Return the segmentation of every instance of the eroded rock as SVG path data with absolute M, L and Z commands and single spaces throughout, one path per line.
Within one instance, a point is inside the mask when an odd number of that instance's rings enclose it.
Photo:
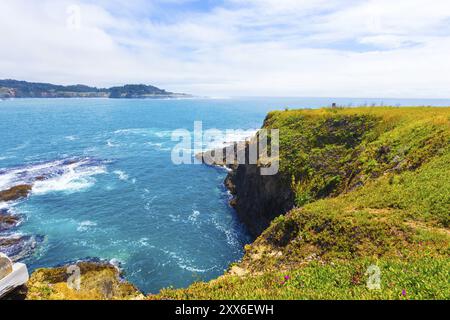
M 26 299 L 31 300 L 120 300 L 143 299 L 144 295 L 135 287 L 131 284 L 123 280 L 120 276 L 120 271 L 114 266 L 108 263 L 96 262 L 78 262 L 71 267 L 67 266 L 47 269 L 38 269 L 32 275 L 27 285 L 28 291 Z M 80 280 L 77 285 L 77 274 L 81 275 Z
M 12 215 L 6 210 L 0 210 L 0 232 L 3 231 L 13 228 L 18 225 L 20 221 L 20 217 L 16 216 L 17 215 Z
M 19 185 L 4 191 L 0 191 L 0 202 L 5 201 L 5 202 L 18 200 L 19 199 L 24 198 L 28 196 L 32 189 L 32 185 Z

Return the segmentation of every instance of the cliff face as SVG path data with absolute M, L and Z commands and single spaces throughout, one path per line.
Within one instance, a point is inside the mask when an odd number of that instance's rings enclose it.
M 273 112 L 265 120 L 263 129 L 280 129 L 280 169 L 278 174 L 273 176 L 262 176 L 258 166 L 246 164 L 231 167 L 232 171 L 228 176 L 225 183 L 233 195 L 232 205 L 253 236 L 259 236 L 270 224 L 274 218 L 283 215 L 295 207 L 300 208 L 315 201 L 348 193 L 383 175 L 416 169 L 429 160 L 447 144 L 443 126 L 436 120 L 446 112 L 431 109 L 425 112 L 421 109 L 412 110 L 404 109 L 327 109 L 311 111 L 301 111 Z M 414 111 L 421 112 L 430 123 L 428 127 L 424 125 L 413 115 Z
M 225 182 L 226 185 L 234 197 L 230 204 L 236 209 L 239 219 L 246 225 L 248 230 L 252 236 L 257 237 L 269 226 L 271 221 L 276 217 L 289 211 L 294 205 L 294 194 L 290 186 L 279 174 L 272 176 L 265 176 L 260 174 L 260 168 L 256 165 L 239 165 L 229 174 Z
M 230 204 L 236 211 L 241 222 L 245 224 L 250 234 L 255 238 L 261 234 L 270 224 L 273 219 L 278 216 L 284 214 L 293 208 L 295 203 L 295 195 L 288 180 L 279 173 L 275 175 L 262 175 L 260 165 L 248 164 L 250 144 L 258 143 L 254 138 L 244 143 L 236 143 L 231 146 L 216 150 L 212 150 L 196 155 L 196 158 L 206 164 L 216 166 L 226 166 L 230 171 L 225 180 L 225 185 L 233 197 Z M 241 164 L 236 163 L 236 154 L 242 150 L 246 156 L 246 164 Z M 226 155 L 233 151 L 235 155 L 235 163 L 228 163 Z M 216 154 L 218 151 L 222 151 L 220 155 Z

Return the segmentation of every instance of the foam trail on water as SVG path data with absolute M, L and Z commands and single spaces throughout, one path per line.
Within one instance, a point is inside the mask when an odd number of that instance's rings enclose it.
M 87 167 L 83 167 L 69 166 L 62 175 L 42 181 L 38 181 L 34 184 L 33 189 L 33 194 L 45 194 L 51 192 L 76 192 L 85 189 L 89 188 L 95 184 L 96 180 L 93 176 L 105 173 L 107 172 L 104 166 Z
M 89 158 L 83 158 L 81 159 L 71 159 L 59 160 L 43 163 L 29 165 L 17 168 L 7 169 L 0 169 L 0 190 L 6 190 L 15 186 L 24 184 L 33 186 L 32 190 L 33 194 L 44 194 L 48 192 L 61 191 L 75 192 L 88 188 L 96 182 L 94 176 L 101 174 L 106 173 L 106 168 L 103 163 Z

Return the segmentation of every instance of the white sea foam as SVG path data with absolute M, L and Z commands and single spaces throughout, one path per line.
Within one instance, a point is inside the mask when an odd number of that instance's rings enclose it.
M 147 136 L 151 136 L 161 138 L 170 138 L 172 134 L 172 132 L 167 130 L 161 130 L 154 128 L 130 128 L 128 129 L 121 129 L 114 132 L 114 134 L 121 135 L 134 135 Z
M 108 262 L 116 268 L 116 269 L 121 270 L 121 266 L 125 263 L 124 262 L 116 258 L 114 258 L 112 259 Z
M 157 143 L 151 142 L 147 142 L 146 144 L 153 147 L 158 148 L 159 148 L 159 149 L 163 147 L 163 143 Z
M 213 218 L 212 222 L 217 230 L 221 232 L 226 236 L 227 242 L 230 246 L 237 247 L 239 247 L 240 246 L 237 235 L 232 230 L 228 229 L 221 225 L 215 220 Z
M 116 147 L 120 146 L 119 144 L 112 142 L 112 140 L 110 139 L 106 141 L 108 142 L 107 143 L 108 147 Z
M 172 136 L 172 132 L 170 131 L 158 131 L 154 133 L 155 135 L 156 136 L 160 138 L 170 138 Z
M 80 191 L 89 188 L 95 184 L 96 180 L 94 176 L 105 173 L 107 172 L 105 167 L 101 165 L 99 166 L 85 167 L 78 164 L 74 164 L 66 167 L 63 174 L 46 180 L 34 182 L 32 193 L 39 195 L 51 192 L 66 192 L 71 193 Z
M 65 139 L 69 141 L 73 141 L 78 140 L 78 137 L 77 136 L 69 135 L 71 136 L 66 136 Z
M 0 210 L 6 210 L 11 211 L 11 209 L 18 203 L 14 202 L 0 202 Z
M 204 146 L 205 150 L 210 150 L 222 148 L 229 146 L 236 142 L 243 142 L 248 141 L 257 134 L 258 130 L 257 129 L 241 130 L 237 129 L 237 130 L 224 131 L 222 137 L 215 137 L 214 141 L 204 141 Z
M 94 176 L 107 172 L 104 165 L 88 158 L 82 159 L 72 159 L 60 160 L 44 163 L 34 164 L 16 168 L 0 170 L 0 190 L 5 190 L 21 184 L 33 185 L 32 194 L 44 194 L 49 192 L 58 191 L 76 192 L 89 187 L 96 183 Z
M 15 185 L 31 183 L 33 178 L 39 175 L 39 172 L 49 171 L 50 168 L 59 166 L 64 162 L 60 161 L 55 161 L 41 164 L 37 164 L 29 166 L 19 168 L 15 168 L 6 170 L 0 170 L 0 190 L 4 190 L 14 186 Z
M 212 270 L 216 268 L 215 266 L 210 268 L 200 268 L 196 266 L 193 265 L 193 261 L 190 259 L 181 257 L 180 255 L 174 252 L 167 250 L 161 249 L 161 251 L 168 255 L 170 257 L 175 261 L 180 268 L 191 272 L 200 273 L 205 273 Z
M 114 174 L 118 176 L 119 179 L 123 181 L 127 181 L 129 179 L 129 175 L 128 175 L 124 172 L 120 170 L 117 170 L 113 172 Z
M 77 229 L 77 231 L 82 232 L 84 232 L 88 230 L 92 227 L 98 226 L 97 225 L 97 223 L 88 220 L 79 223 Z
M 144 237 L 140 239 L 139 242 L 139 246 L 144 247 L 145 247 L 149 246 L 149 242 L 148 244 L 149 239 L 145 237 Z
M 200 212 L 196 210 L 193 210 L 191 215 L 188 218 L 188 220 L 192 222 L 196 222 L 197 221 L 200 214 Z
M 146 131 L 146 129 L 138 128 L 131 128 L 127 129 L 123 129 L 117 130 L 113 133 L 122 135 L 127 134 L 138 134 L 142 133 Z

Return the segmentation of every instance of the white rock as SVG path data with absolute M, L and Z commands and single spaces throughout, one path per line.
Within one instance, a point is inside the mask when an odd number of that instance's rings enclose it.
M 3 279 L 7 276 L 13 272 L 13 264 L 11 260 L 5 255 L 1 253 L 0 254 L 0 280 Z
M 0 299 L 8 293 L 16 288 L 26 284 L 29 279 L 28 271 L 26 265 L 22 263 L 14 263 L 12 272 L 4 278 L 0 280 Z

